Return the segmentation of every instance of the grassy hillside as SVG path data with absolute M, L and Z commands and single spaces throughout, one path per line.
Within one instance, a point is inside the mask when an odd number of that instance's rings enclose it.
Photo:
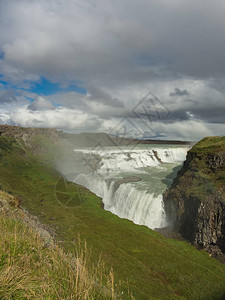
M 206 137 L 196 144 L 189 152 L 187 163 L 179 173 L 178 171 L 179 178 L 179 182 L 174 182 L 174 185 L 178 184 L 180 186 L 179 190 L 183 193 L 185 192 L 187 197 L 189 196 L 198 198 L 200 201 L 205 202 L 210 196 L 214 197 L 216 193 L 220 201 L 225 202 L 225 191 L 224 187 L 225 175 L 225 137 Z
M 42 237 L 45 232 L 36 225 L 37 232 L 30 228 L 32 222 L 22 210 L 13 208 L 12 203 L 17 203 L 17 199 L 1 190 L 0 195 L 0 205 L 1 203 L 0 215 L 0 299 L 75 299 L 85 300 L 86 299 L 116 299 L 116 287 L 114 283 L 114 275 L 111 269 L 107 275 L 103 263 L 99 260 L 98 265 L 94 265 L 90 260 L 90 255 L 85 247 L 83 251 L 79 248 L 79 244 L 75 247 L 76 251 L 73 255 L 66 255 L 57 245 L 53 244 L 46 246 L 47 239 Z M 26 223 L 23 219 L 26 218 Z
M 219 137 L 212 136 L 214 137 L 207 137 L 203 139 L 199 142 L 193 147 L 192 151 L 210 151 L 210 149 L 214 152 L 216 152 L 220 150 L 224 150 L 225 148 L 225 137 L 217 136 Z
M 54 233 L 57 241 L 68 253 L 74 250 L 74 244 L 78 243 L 78 233 L 82 242 L 85 238 L 92 253 L 92 263 L 97 265 L 100 254 L 108 270 L 112 265 L 116 280 L 120 282 L 121 290 L 120 299 L 131 299 L 127 294 L 127 279 L 129 283 L 129 287 L 136 299 L 225 299 L 225 266 L 209 256 L 205 251 L 198 251 L 188 243 L 165 238 L 158 233 L 143 226 L 138 226 L 127 220 L 121 219 L 109 212 L 103 211 L 101 199 L 89 191 L 75 184 L 67 183 L 59 173 L 55 170 L 53 161 L 57 153 L 56 143 L 45 136 L 37 135 L 30 138 L 26 143 L 20 138 L 16 141 L 12 138 L 0 136 L 0 183 L 3 189 L 15 195 L 21 196 L 23 200 L 22 206 L 39 217 L 40 221 L 50 227 Z

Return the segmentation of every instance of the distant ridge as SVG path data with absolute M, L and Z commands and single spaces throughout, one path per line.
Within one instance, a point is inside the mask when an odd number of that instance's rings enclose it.
M 158 144 L 156 145 L 162 144 L 169 145 L 167 144 L 174 145 L 190 145 L 194 143 L 193 141 L 170 140 L 162 140 L 144 139 L 146 140 L 140 139 L 136 139 L 126 138 L 122 136 L 108 135 L 110 134 L 104 133 L 91 133 L 86 132 L 77 134 L 66 133 L 62 133 L 65 138 L 70 140 L 76 142 L 77 146 L 83 146 L 81 147 L 90 146 L 97 146 L 98 144 L 104 146 L 119 146 L 126 145 L 147 144 Z
M 189 145 L 195 142 L 191 141 L 187 141 L 175 140 L 156 140 L 148 139 L 146 140 L 140 140 L 140 143 L 143 144 L 168 144 L 172 145 L 170 144 L 179 145 Z
M 10 136 L 17 137 L 28 136 L 32 136 L 36 135 L 43 134 L 54 139 L 64 139 L 74 143 L 74 146 L 83 147 L 87 146 L 88 147 L 95 146 L 100 143 L 103 146 L 117 146 L 124 145 L 147 144 L 161 144 L 188 145 L 194 143 L 190 141 L 170 140 L 162 140 L 144 139 L 146 140 L 138 139 L 134 139 L 117 136 L 110 135 L 106 133 L 102 132 L 98 133 L 94 133 L 86 132 L 77 134 L 71 133 L 67 133 L 61 130 L 46 128 L 40 128 L 24 127 L 8 125 L 0 125 L 0 135 Z

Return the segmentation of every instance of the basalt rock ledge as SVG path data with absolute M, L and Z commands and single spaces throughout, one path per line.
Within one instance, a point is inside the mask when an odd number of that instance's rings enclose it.
M 167 220 L 171 227 L 182 235 L 186 239 L 198 247 L 206 249 L 212 256 L 220 256 L 225 253 L 225 137 L 209 137 L 202 140 L 192 147 L 187 156 L 182 168 L 178 173 L 170 189 L 166 190 L 163 196 Z

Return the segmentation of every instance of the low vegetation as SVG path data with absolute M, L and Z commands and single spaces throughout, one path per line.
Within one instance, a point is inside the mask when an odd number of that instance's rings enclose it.
M 178 174 L 181 174 L 179 181 L 180 190 L 185 192 L 187 197 L 191 196 L 196 198 L 203 202 L 207 201 L 208 197 L 213 196 L 217 194 L 219 200 L 225 203 L 225 191 L 224 187 L 225 173 L 225 155 L 224 157 L 225 149 L 225 137 L 206 137 L 196 144 L 189 152 L 190 161 L 190 165 L 187 166 L 188 170 L 184 167 Z
M 0 192 L 0 205 L 1 203 L 0 217 L 0 299 L 78 299 L 82 300 L 89 299 L 116 299 L 117 297 L 115 283 L 113 271 L 106 272 L 103 262 L 100 259 L 94 266 L 91 261 L 91 257 L 90 253 L 87 249 L 86 244 L 82 249 L 78 238 L 78 243 L 74 244 L 74 254 L 66 254 L 56 244 L 46 245 L 46 241 L 23 221 L 24 212 L 21 210 L 16 210 L 13 207 L 9 208 L 9 202 L 12 206 L 18 202 L 15 198 L 3 192 Z
M 201 152 L 206 151 L 204 152 L 209 152 L 210 150 L 211 149 L 214 153 L 221 150 L 224 150 L 225 146 L 225 137 L 217 136 L 219 137 L 212 136 L 214 137 L 207 137 L 203 139 L 195 145 L 192 151 L 197 151 Z

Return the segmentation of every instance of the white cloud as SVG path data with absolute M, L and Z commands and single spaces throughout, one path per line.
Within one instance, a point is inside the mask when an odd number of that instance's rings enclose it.
M 153 130 L 159 134 L 159 135 L 163 135 L 166 137 L 170 137 L 170 139 L 177 139 L 184 140 L 195 141 L 202 138 L 206 136 L 211 136 L 213 135 L 213 131 L 209 128 L 208 124 L 203 123 L 202 121 L 196 120 L 188 120 L 186 121 L 176 122 L 168 124 L 163 124 L 158 122 L 154 124 L 153 125 Z M 221 128 L 221 124 L 216 127 Z
M 113 134 L 117 131 L 121 133 L 121 137 L 125 132 L 128 137 L 141 138 L 157 138 L 171 140 L 180 140 L 195 141 L 200 139 L 206 136 L 213 136 L 217 131 L 217 135 L 222 135 L 225 128 L 225 125 L 221 124 L 216 124 L 213 129 L 209 124 L 204 123 L 199 120 L 190 120 L 179 122 L 175 122 L 166 124 L 159 122 L 153 122 L 148 124 L 139 119 L 131 119 L 125 120 L 121 123 L 114 119 L 106 120 L 102 125 L 100 131 L 104 131 L 110 134 L 113 133 Z M 124 132 L 124 123 L 127 126 Z
M 27 127 L 40 127 L 57 128 L 66 130 L 81 131 L 93 131 L 98 129 L 100 122 L 98 119 L 83 112 L 75 110 L 64 108 L 59 107 L 54 110 L 34 111 L 27 109 L 27 107 L 21 107 L 16 111 L 9 114 L 9 118 L 10 122 L 20 126 Z
M 118 116 L 106 119 L 92 112 L 87 113 L 83 111 L 70 108 L 60 107 L 56 107 L 53 111 L 52 109 L 38 110 L 30 110 L 28 105 L 21 107 L 15 107 L 14 111 L 0 111 L 0 124 L 9 124 L 29 127 L 56 128 L 74 132 L 86 132 L 90 131 L 95 132 L 106 132 L 110 134 L 114 134 L 119 133 L 123 136 L 137 138 L 146 137 L 144 138 L 158 137 L 164 139 L 197 140 L 206 136 L 219 135 L 223 135 L 225 128 L 225 124 L 213 124 L 205 123 L 200 120 L 191 118 L 187 120 L 164 123 L 159 120 L 154 122 L 148 122 L 148 120 L 140 118 L 134 118 L 131 116 L 123 118 Z

